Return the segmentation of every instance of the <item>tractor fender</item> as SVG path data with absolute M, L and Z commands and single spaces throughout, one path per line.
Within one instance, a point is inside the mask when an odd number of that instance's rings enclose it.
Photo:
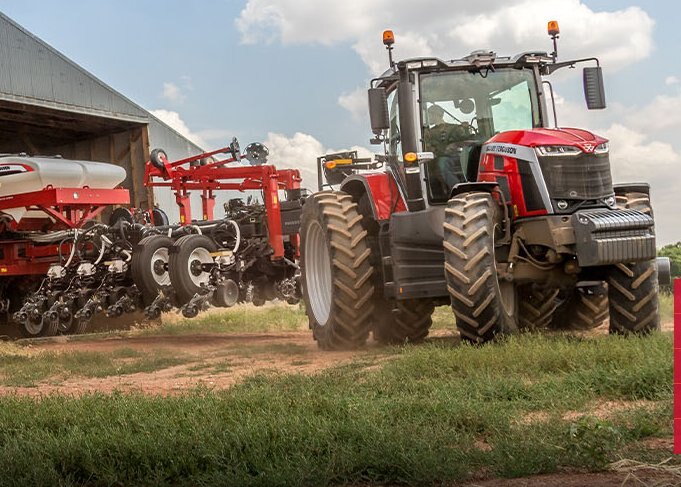
M 642 193 L 650 196 L 650 186 L 648 183 L 640 182 L 636 182 L 634 183 L 621 183 L 613 185 L 613 188 L 616 195 L 622 195 L 626 193 Z
M 459 194 L 470 192 L 484 192 L 491 193 L 495 191 L 498 186 L 498 182 L 488 182 L 486 181 L 482 182 L 478 181 L 479 182 L 468 182 L 456 184 L 452 189 L 449 197 L 450 199 Z
M 369 173 L 365 174 L 357 174 L 347 177 L 340 186 L 341 190 L 353 196 L 353 198 L 357 203 L 362 196 L 366 194 L 369 200 L 371 209 L 372 217 L 375 221 L 381 221 L 388 220 L 392 213 L 406 211 L 406 206 L 402 195 L 399 191 L 395 182 L 391 175 L 384 173 Z

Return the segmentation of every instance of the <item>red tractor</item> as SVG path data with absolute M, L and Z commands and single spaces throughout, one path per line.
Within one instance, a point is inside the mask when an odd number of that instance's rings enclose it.
M 308 198 L 303 208 L 301 235 L 301 267 L 305 303 L 314 337 L 325 350 L 363 345 L 370 333 L 381 343 L 417 342 L 427 335 L 434 306 L 450 303 L 462 338 L 480 344 L 499 334 L 525 329 L 595 326 L 609 316 L 611 333 L 644 333 L 659 328 L 658 287 L 654 224 L 647 183 L 612 185 L 608 141 L 584 129 L 558 128 L 551 85 L 544 78 L 559 69 L 585 62 L 596 64 L 582 71 L 588 109 L 605 109 L 602 73 L 597 58 L 556 62 L 557 23 L 551 22 L 548 30 L 554 41 L 554 53 L 528 52 L 505 58 L 488 51 L 476 51 L 461 59 L 418 58 L 392 62 L 393 32 L 383 33 L 391 68 L 371 82 L 368 96 L 374 143 L 383 145 L 384 153 L 373 159 L 359 159 L 354 152 L 327 155 L 318 159 L 320 191 Z M 546 107 L 554 104 L 553 118 Z

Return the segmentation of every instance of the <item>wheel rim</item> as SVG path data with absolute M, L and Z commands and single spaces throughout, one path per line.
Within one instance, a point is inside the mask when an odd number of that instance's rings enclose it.
M 200 246 L 192 251 L 187 262 L 187 269 L 188 275 L 193 283 L 198 287 L 203 287 L 209 283 L 210 273 L 202 270 L 201 267 L 205 264 L 213 264 L 213 259 L 208 250 Z
M 308 296 L 313 315 L 319 325 L 324 326 L 327 322 L 331 313 L 332 290 L 331 262 L 325 236 L 321 225 L 317 222 L 313 222 L 307 231 L 305 246 L 305 278 Z
M 152 276 L 157 285 L 162 286 L 166 286 L 171 284 L 168 271 L 169 253 L 168 248 L 162 247 L 155 251 L 151 258 L 150 267 Z
M 507 316 L 512 317 L 516 316 L 517 297 L 515 284 L 513 282 L 502 279 L 500 279 L 497 274 L 497 287 L 499 296 L 503 310 Z M 500 224 L 494 224 L 492 233 L 493 237 L 493 255 L 495 266 L 498 262 L 497 258 L 496 243 L 499 234 L 502 230 Z

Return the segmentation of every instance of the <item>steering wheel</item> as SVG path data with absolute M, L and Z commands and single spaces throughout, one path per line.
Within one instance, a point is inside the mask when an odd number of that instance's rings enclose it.
M 478 127 L 473 126 L 473 122 L 475 121 L 477 125 L 477 118 L 475 115 L 468 123 L 468 124 L 471 129 L 472 133 L 476 135 L 479 135 L 479 132 Z

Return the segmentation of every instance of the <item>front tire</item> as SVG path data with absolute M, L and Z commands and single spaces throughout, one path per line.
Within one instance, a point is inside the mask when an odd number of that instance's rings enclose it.
M 610 325 L 609 330 L 611 334 L 646 334 L 660 329 L 660 320 L 659 313 L 657 267 L 655 260 L 630 264 L 618 264 L 610 270 L 608 284 L 608 295 L 610 315 Z
M 610 325 L 609 330 L 611 334 L 646 334 L 660 329 L 659 303 L 658 298 L 659 289 L 656 259 L 629 264 L 617 264 L 610 269 L 608 280 L 608 294 L 610 317 Z M 648 193 L 630 192 L 616 195 L 618 208 L 633 209 L 653 217 L 653 212 Z
M 373 268 L 370 262 L 371 251 L 367 241 L 367 232 L 362 223 L 362 217 L 350 195 L 337 191 L 323 191 L 308 198 L 303 208 L 301 227 L 301 270 L 305 308 L 314 337 L 322 349 L 331 350 L 356 348 L 364 344 L 369 335 L 374 307 L 373 303 L 374 285 L 372 280 Z
M 498 205 L 490 193 L 470 192 L 460 194 L 449 200 L 445 213 L 444 232 L 445 270 L 446 282 L 458 328 L 463 340 L 478 343 L 483 343 L 491 340 L 498 334 L 517 331 L 517 292 L 514 283 L 500 280 L 497 273 L 495 253 L 495 237 L 501 230 L 501 215 Z

